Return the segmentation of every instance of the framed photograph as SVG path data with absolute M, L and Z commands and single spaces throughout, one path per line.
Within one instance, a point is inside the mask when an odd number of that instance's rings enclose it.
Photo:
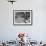
M 13 10 L 13 24 L 16 25 L 32 25 L 32 10 Z

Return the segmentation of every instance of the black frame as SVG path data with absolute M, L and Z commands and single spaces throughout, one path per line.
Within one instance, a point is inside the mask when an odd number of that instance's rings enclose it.
M 30 25 L 29 26 L 33 24 L 33 11 L 31 10 L 13 10 L 13 25 L 22 26 L 20 25 L 25 26 L 26 25 L 26 26 Z M 14 12 L 16 11 L 31 11 L 31 24 L 18 24 L 14 24 Z

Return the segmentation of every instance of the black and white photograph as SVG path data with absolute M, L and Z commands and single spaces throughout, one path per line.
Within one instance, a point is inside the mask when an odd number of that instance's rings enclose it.
M 46 46 L 46 0 L 0 0 L 0 46 Z
M 32 19 L 32 10 L 13 10 L 13 24 L 31 24 L 32 22 L 31 17 Z

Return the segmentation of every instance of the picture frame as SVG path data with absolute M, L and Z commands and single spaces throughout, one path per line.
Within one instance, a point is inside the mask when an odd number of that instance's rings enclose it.
M 13 10 L 13 25 L 32 25 L 33 21 L 32 22 L 33 18 L 32 20 L 33 13 L 32 15 L 32 10 Z

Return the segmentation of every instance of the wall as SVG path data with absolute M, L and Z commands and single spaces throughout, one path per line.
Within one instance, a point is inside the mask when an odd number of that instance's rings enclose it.
M 10 2 L 9 2 L 6 0 L 0 0 L 0 40 L 12 40 L 10 39 L 14 40 L 17 36 L 18 32 L 26 32 L 31 34 L 31 38 L 34 40 L 41 41 L 39 40 L 44 40 L 42 41 L 46 40 L 46 1 L 44 0 L 17 0 L 16 3 L 15 2 L 13 6 Z M 31 26 L 14 26 L 13 23 L 13 8 L 14 10 L 17 9 L 22 10 L 20 9 L 24 10 L 22 9 L 28 9 L 26 10 L 31 9 L 33 10 L 33 25 Z

